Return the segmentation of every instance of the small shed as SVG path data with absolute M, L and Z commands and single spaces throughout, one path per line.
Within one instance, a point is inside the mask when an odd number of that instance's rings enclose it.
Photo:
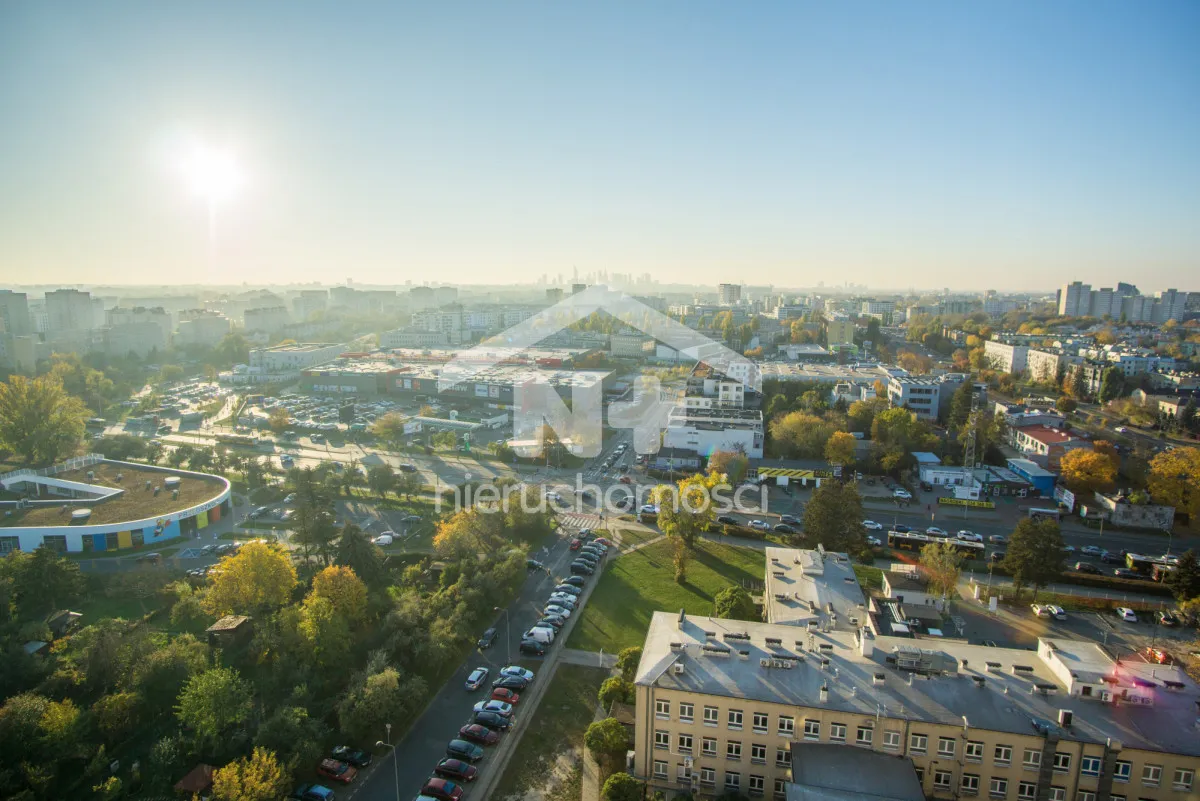
M 207 764 L 199 763 L 173 786 L 177 793 L 190 797 L 206 794 L 211 789 L 213 782 L 214 767 Z
M 251 636 L 253 629 L 252 619 L 248 616 L 232 615 L 227 615 L 206 629 L 210 646 L 226 646 L 239 642 L 243 642 Z
M 74 628 L 82 617 L 81 613 L 64 610 L 60 610 L 53 613 L 46 618 L 46 624 L 50 630 L 54 638 L 58 638 L 64 635 Z

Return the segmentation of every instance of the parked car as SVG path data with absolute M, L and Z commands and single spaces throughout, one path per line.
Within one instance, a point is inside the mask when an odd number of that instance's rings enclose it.
M 584 562 L 572 562 L 569 568 L 571 573 L 577 576 L 582 575 L 592 575 L 595 571 L 594 567 Z
M 780 522 L 790 524 L 797 524 L 801 521 L 792 515 L 788 514 L 780 514 Z
M 493 688 L 505 688 L 513 690 L 523 690 L 528 686 L 529 681 L 519 676 L 513 676 L 501 676 L 494 680 L 492 684 Z
M 586 584 L 586 580 L 580 576 L 571 576 L 562 580 L 562 584 L 569 584 L 582 589 Z
M 543 608 L 543 615 L 557 615 L 568 619 L 572 613 L 568 608 L 555 604 L 550 604 Z
M 1119 607 L 1115 609 L 1116 615 L 1126 622 L 1133 623 L 1138 623 L 1138 618 L 1136 612 L 1130 608 L 1124 607 Z
M 1049 617 L 1058 620 L 1065 620 L 1066 616 L 1065 612 L 1060 606 L 1045 604 L 1035 604 L 1031 604 L 1031 608 L 1035 615 L 1039 617 Z
M 883 529 L 883 525 L 875 521 L 871 520 L 864 520 L 862 523 L 863 528 L 870 531 L 878 531 Z
M 512 705 L 504 701 L 488 699 L 489 700 L 477 702 L 473 708 L 475 712 L 493 712 L 507 718 L 512 717 L 514 710 Z
M 317 768 L 317 773 L 321 776 L 336 781 L 347 784 L 353 781 L 357 774 L 357 769 L 346 763 L 339 760 L 327 758 L 321 761 Z
M 515 665 L 510 665 L 502 668 L 499 672 L 499 676 L 516 676 L 522 678 L 528 682 L 532 682 L 536 675 L 532 670 Z
M 421 795 L 441 801 L 457 801 L 463 796 L 464 788 L 453 781 L 439 777 L 427 780 L 421 791 Z
M 926 481 L 921 481 L 920 486 L 922 491 L 931 492 L 934 490 L 933 486 L 930 482 Z
M 957 539 L 965 541 L 978 542 L 982 543 L 983 539 L 982 535 L 966 530 L 959 530 L 955 535 Z
M 948 531 L 936 526 L 931 526 L 926 528 L 926 533 L 928 536 L 941 537 L 948 537 Z
M 565 619 L 560 616 L 555 615 L 553 616 L 546 616 L 540 619 L 534 626 L 550 626 L 556 629 L 561 629 L 565 624 Z
M 512 727 L 513 721 L 510 717 L 506 717 L 498 713 L 487 711 L 474 712 L 473 720 L 475 724 L 479 724 L 485 726 L 490 729 L 501 731 L 507 731 Z
M 532 571 L 533 570 L 546 570 L 545 565 L 541 562 L 537 560 L 531 559 L 527 559 L 527 569 Z
M 446 758 L 441 760 L 434 769 L 434 773 L 440 777 L 453 779 L 464 782 L 474 781 L 478 775 L 478 770 L 475 766 L 461 760 L 452 758 Z
M 480 666 L 474 669 L 466 680 L 465 685 L 466 690 L 471 691 L 478 690 L 486 680 L 489 674 L 489 668 Z
M 790 525 L 785 523 L 779 523 L 772 527 L 775 532 L 793 534 L 791 533 L 796 533 L 796 529 Z
M 737 519 L 731 516 L 727 515 L 719 515 L 716 519 L 717 523 L 728 525 L 738 525 Z
M 359 768 L 365 767 L 371 764 L 372 760 L 372 756 L 370 753 L 360 749 L 354 749 L 345 745 L 341 745 L 334 747 L 331 751 L 331 756 L 335 759 L 342 761 Z
M 582 589 L 572 584 L 563 583 L 558 585 L 554 588 L 554 592 L 565 592 L 574 596 L 578 596 L 582 593 Z
M 1093 575 L 1102 575 L 1102 571 L 1093 564 L 1085 562 L 1076 562 L 1073 569 L 1078 572 Z
M 536 626 L 524 632 L 522 636 L 523 640 L 535 641 L 548 646 L 556 637 L 557 630 L 550 626 L 542 627 Z
M 603 545 L 607 547 L 611 547 L 612 545 L 611 541 L 604 537 L 599 537 L 594 540 L 595 543 Z
M 393 544 L 394 540 L 394 535 L 391 531 L 382 533 L 371 540 L 376 546 L 384 546 Z
M 447 744 L 446 753 L 448 757 L 473 763 L 476 762 L 484 756 L 484 751 L 480 746 L 462 739 L 453 739 Z
M 497 636 L 497 629 L 493 627 L 486 629 L 477 642 L 477 646 L 482 649 L 490 648 Z
M 491 697 L 493 700 L 502 701 L 513 706 L 519 702 L 520 696 L 517 692 L 506 688 L 495 688 L 492 693 Z
M 893 498 L 900 500 L 912 500 L 912 495 L 907 490 L 901 489 L 893 490 Z
M 575 551 L 579 550 L 583 544 L 583 540 L 576 538 L 571 540 L 569 547 L 570 550 Z
M 333 790 L 322 785 L 316 784 L 302 784 L 289 795 L 289 801 L 335 801 L 335 794 Z
M 1163 610 L 1156 613 L 1156 617 L 1159 624 L 1168 627 L 1175 627 L 1179 625 L 1179 619 L 1172 612 Z
M 543 656 L 546 652 L 546 644 L 533 640 L 523 639 L 519 646 L 520 653 L 535 656 Z
M 461 727 L 459 731 L 459 737 L 470 742 L 482 745 L 495 745 L 499 740 L 499 734 L 481 723 L 475 722 Z
M 568 609 L 574 610 L 577 607 L 578 601 L 577 597 L 564 592 L 556 592 L 549 595 L 548 602 L 563 606 Z
M 1007 541 L 1005 536 L 1001 535 L 992 535 L 988 537 L 988 542 L 994 544 L 1005 544 Z

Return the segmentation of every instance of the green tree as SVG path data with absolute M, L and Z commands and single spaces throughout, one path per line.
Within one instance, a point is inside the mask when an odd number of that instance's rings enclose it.
M 870 433 L 876 414 L 889 408 L 889 403 L 886 397 L 877 397 L 863 401 L 856 401 L 850 404 L 847 414 L 849 424 L 852 431 L 866 433 Z
M 321 596 L 311 595 L 302 603 L 298 629 L 305 641 L 305 652 L 312 655 L 313 661 L 318 665 L 326 668 L 337 665 L 345 664 L 352 640 L 349 622 L 340 614 L 331 599 Z
M 93 721 L 110 747 L 119 744 L 139 726 L 140 698 L 136 693 L 125 691 L 105 695 L 92 705 L 91 711 Z
M 250 542 L 234 555 L 223 558 L 219 564 L 204 599 L 204 607 L 214 616 L 236 613 L 245 614 L 277 609 L 287 603 L 297 582 L 296 571 L 287 552 L 268 543 Z
M 292 521 L 295 541 L 302 546 L 306 561 L 313 549 L 319 554 L 327 565 L 332 559 L 334 542 L 338 535 L 333 508 L 334 500 L 327 484 L 321 481 L 315 468 L 303 468 L 291 472 L 295 489 L 295 515 Z
M 381 464 L 370 467 L 367 474 L 367 485 L 370 491 L 382 499 L 386 499 L 388 494 L 395 488 L 395 471 L 389 464 Z
M 291 780 L 290 775 L 279 762 L 274 752 L 257 746 L 249 758 L 241 758 L 218 769 L 213 774 L 212 796 L 214 801 L 273 801 L 283 797 L 288 790 Z
M 728 451 L 717 450 L 709 458 L 707 471 L 711 474 L 725 474 L 727 483 L 735 487 L 742 482 L 748 470 L 748 459 L 744 452 L 733 450 Z
M 394 667 L 382 666 L 375 672 L 368 672 L 374 666 L 370 666 L 351 686 L 336 709 L 341 731 L 351 737 L 361 741 L 369 741 L 384 729 L 384 724 L 400 721 L 417 711 L 428 688 L 423 679 L 415 675 L 404 676 Z
M 396 446 L 403 441 L 406 435 L 404 429 L 408 419 L 405 415 L 395 412 L 391 412 L 382 416 L 372 424 L 371 431 L 382 442 L 392 447 Z
M 838 431 L 832 434 L 826 443 L 824 451 L 825 459 L 831 464 L 843 467 L 854 464 L 855 460 L 858 440 L 852 434 Z
M 46 545 L 35 548 L 32 554 L 14 551 L 6 557 L 12 580 L 13 599 L 20 617 L 31 618 L 75 603 L 81 598 L 84 591 L 84 583 L 78 564 L 67 558 L 59 555 Z
M 1099 402 L 1103 404 L 1121 397 L 1124 393 L 1124 374 L 1120 367 L 1112 366 L 1103 371 L 1097 398 Z
M 862 525 L 863 515 L 861 497 L 853 484 L 827 480 L 822 482 L 821 486 L 815 490 L 804 512 L 804 532 L 811 545 L 822 544 L 827 551 L 861 553 L 866 550 L 865 534 Z
M 251 711 L 251 688 L 233 668 L 217 667 L 191 677 L 184 685 L 175 708 L 177 718 L 192 729 L 200 743 L 213 747 L 222 735 L 233 727 L 247 721 Z
M 955 391 L 952 397 L 947 422 L 947 427 L 952 432 L 956 432 L 966 425 L 972 408 L 974 394 L 974 382 L 968 379 Z
M 756 606 L 748 593 L 740 586 L 732 585 L 720 591 L 714 596 L 714 616 L 718 618 L 745 620 L 760 620 L 761 616 Z
M 420 474 L 415 471 L 401 471 L 395 475 L 393 486 L 393 490 L 397 496 L 403 496 L 407 501 L 411 501 L 413 495 L 419 494 L 422 486 L 422 480 Z
M 443 431 L 432 435 L 430 440 L 433 447 L 437 449 L 446 450 L 453 450 L 457 443 L 457 435 L 452 431 Z
M 633 646 L 623 649 L 618 655 L 616 666 L 620 672 L 625 681 L 630 682 L 634 680 L 637 668 L 642 655 L 642 648 L 639 646 Z
M 1032 586 L 1035 597 L 1038 590 L 1060 577 L 1064 567 L 1063 541 L 1058 523 L 1052 520 L 1038 520 L 1026 518 L 1019 521 L 1010 539 L 1002 565 L 1011 575 L 1015 595 L 1019 596 L 1023 586 Z
M 1076 365 L 1072 371 L 1070 390 L 1071 397 L 1078 401 L 1084 401 L 1087 397 L 1087 385 L 1084 373 L 1084 366 L 1082 365 Z
M 620 765 L 628 748 L 629 738 L 623 725 L 615 718 L 609 717 L 590 724 L 585 732 L 584 743 L 605 772 L 610 772 Z
M 271 411 L 268 417 L 268 424 L 271 431 L 277 434 L 283 433 L 290 425 L 288 412 L 285 408 L 280 407 Z
M 715 507 L 712 502 L 711 491 L 720 481 L 717 475 L 696 474 L 680 480 L 674 485 L 659 485 L 651 495 L 659 508 L 658 525 L 667 536 L 680 540 L 688 549 L 693 548 L 696 536 L 701 532 L 707 530 L 715 518 Z
M 276 710 L 259 728 L 255 736 L 255 744 L 277 754 L 285 763 L 299 765 L 316 764 L 322 756 L 322 744 L 328 735 L 328 727 L 318 719 L 310 716 L 306 708 L 299 706 L 285 706 Z
M 74 453 L 83 437 L 88 410 L 80 399 L 68 394 L 56 376 L 46 375 L 31 379 L 20 375 L 11 375 L 6 382 L 0 383 L 0 447 L 10 450 L 25 464 L 52 464 Z
M 380 587 L 387 581 L 387 573 L 384 567 L 382 551 L 370 541 L 366 534 L 354 523 L 346 523 L 341 530 L 334 559 L 335 564 L 349 567 L 370 587 Z
M 611 774 L 605 782 L 602 789 L 602 801 L 642 801 L 645 790 L 645 784 L 627 773 L 622 773 Z
M 952 542 L 929 543 L 921 549 L 920 565 L 922 570 L 928 579 L 931 591 L 944 597 L 951 596 L 955 593 L 960 572 L 962 557 Z
M 1200 564 L 1194 551 L 1189 549 L 1180 557 L 1175 570 L 1168 573 L 1164 580 L 1165 584 L 1170 587 L 1177 601 L 1183 602 L 1200 597 Z
M 766 418 L 768 422 L 789 412 L 789 402 L 786 395 L 780 393 L 772 396 L 769 400 L 766 407 Z
M 1066 395 L 1059 397 L 1055 403 L 1057 409 L 1064 414 L 1072 414 L 1078 407 L 1078 401 Z
M 610 677 L 603 682 L 598 693 L 598 700 L 603 710 L 609 710 L 614 701 L 619 701 L 625 703 L 632 703 L 635 693 L 633 685 L 621 677 Z

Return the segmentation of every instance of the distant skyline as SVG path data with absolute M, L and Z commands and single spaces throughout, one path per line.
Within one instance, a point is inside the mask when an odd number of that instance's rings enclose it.
M 143 2 L 1 4 L 0 15 L 0 284 L 278 284 L 533 283 L 541 274 L 650 273 L 658 282 L 711 285 L 721 282 L 835 289 L 847 280 L 874 288 L 1048 291 L 1076 279 L 1097 287 L 1128 281 L 1148 294 L 1170 287 L 1191 290 L 1200 270 L 1200 6 L 1192 2 L 983 3 L 728 3 L 483 4 Z M 229 157 L 239 175 L 222 175 L 214 222 L 185 164 L 198 144 Z

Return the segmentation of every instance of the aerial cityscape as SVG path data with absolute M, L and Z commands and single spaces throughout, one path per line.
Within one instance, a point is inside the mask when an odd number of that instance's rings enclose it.
M 1200 192 L 1200 7 L 1175 1 L 1148 4 L 678 5 L 157 4 L 121 2 L 0 7 L 0 436 L 0 801 L 212 799 L 216 801 L 634 801 L 770 799 L 774 801 L 1200 801 Z

